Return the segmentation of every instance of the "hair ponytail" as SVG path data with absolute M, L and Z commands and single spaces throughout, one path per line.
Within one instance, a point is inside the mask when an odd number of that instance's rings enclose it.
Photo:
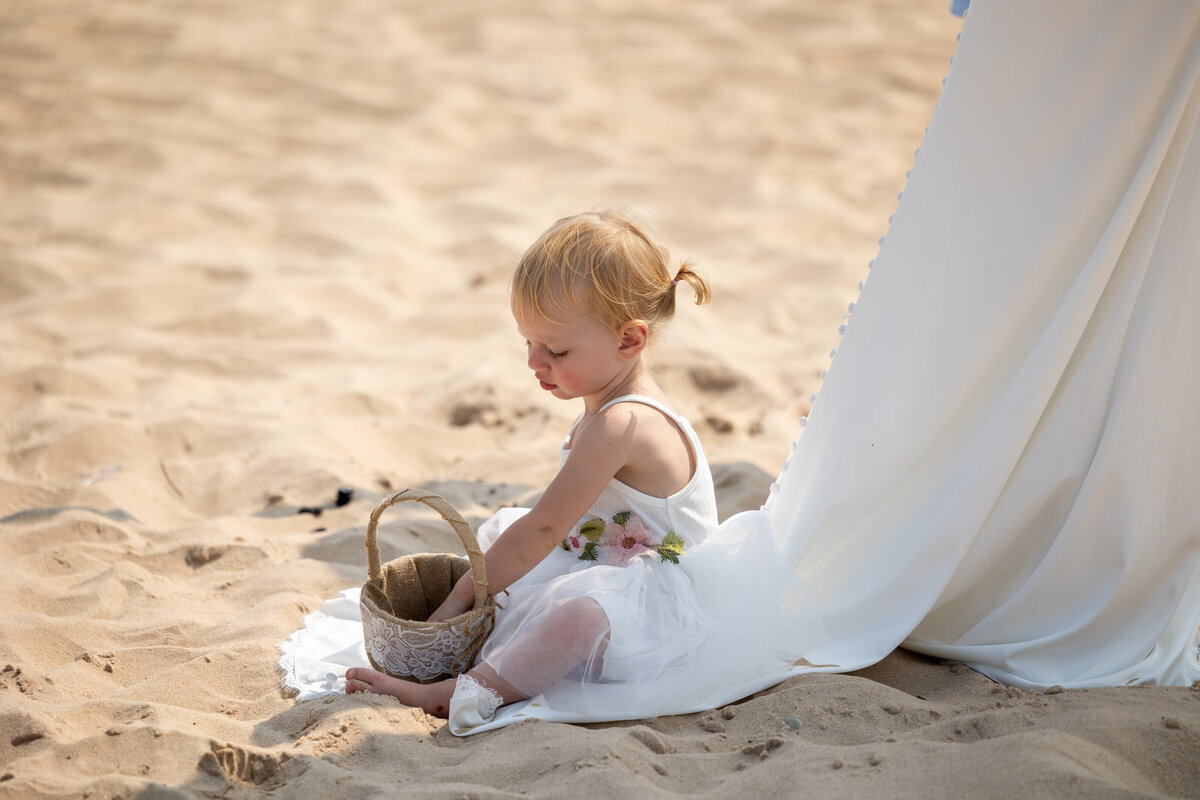
M 681 282 L 686 282 L 692 289 L 694 296 L 695 305 L 702 305 L 708 303 L 711 298 L 711 290 L 705 278 L 694 270 L 691 262 L 685 260 L 681 264 L 673 282 L 676 286 Z

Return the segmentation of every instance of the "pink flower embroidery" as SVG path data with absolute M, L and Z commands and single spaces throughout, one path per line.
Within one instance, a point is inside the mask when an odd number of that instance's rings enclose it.
M 580 524 L 575 533 L 568 534 L 558 545 L 565 551 L 576 554 L 579 560 L 587 562 L 599 562 L 602 553 L 605 564 L 616 566 L 626 566 L 636 558 L 647 553 L 656 553 L 662 562 L 677 564 L 685 548 L 684 540 L 674 532 L 668 532 L 660 542 L 654 540 L 651 533 L 642 521 L 628 509 L 612 516 L 611 525 L 598 517 L 591 518 Z
M 630 515 L 622 524 L 613 525 L 609 530 L 604 545 L 607 564 L 617 566 L 624 566 L 643 553 L 654 549 L 656 544 L 638 516 Z M 618 519 L 623 515 L 618 515 Z

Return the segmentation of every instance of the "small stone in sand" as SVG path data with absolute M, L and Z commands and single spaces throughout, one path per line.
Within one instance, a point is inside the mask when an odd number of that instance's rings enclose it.
M 223 556 L 225 552 L 224 548 L 195 545 L 188 548 L 185 555 L 185 562 L 193 568 L 197 568 L 213 561 Z

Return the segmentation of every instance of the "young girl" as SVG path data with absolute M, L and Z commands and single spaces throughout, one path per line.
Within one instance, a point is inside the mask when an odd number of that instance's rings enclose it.
M 696 431 L 674 411 L 646 367 L 645 355 L 660 326 L 672 317 L 680 285 L 690 286 L 698 305 L 709 301 L 709 286 L 687 262 L 672 271 L 667 252 L 629 218 L 609 211 L 563 218 L 546 231 L 523 256 L 512 279 L 511 308 L 527 349 L 527 363 L 541 389 L 562 400 L 582 399 L 584 409 L 561 446 L 561 469 L 533 509 L 504 509 L 479 528 L 491 593 L 509 590 L 477 666 L 457 679 L 424 686 L 368 669 L 346 670 L 346 692 L 383 692 L 437 716 L 451 716 L 451 729 L 458 734 L 490 721 L 499 706 L 557 690 L 557 706 L 577 708 L 591 718 L 630 718 L 677 710 L 704 691 L 686 685 L 700 677 L 722 685 L 746 679 L 740 657 L 761 674 L 765 662 L 777 673 L 790 662 L 775 651 L 789 649 L 751 637 L 795 635 L 780 607 L 788 578 L 770 544 L 741 530 L 726 536 L 720 549 L 700 547 L 719 529 L 713 483 Z M 473 582 L 469 572 L 430 618 L 436 621 L 460 615 L 473 605 Z M 754 623 L 738 611 L 739 601 L 774 616 Z

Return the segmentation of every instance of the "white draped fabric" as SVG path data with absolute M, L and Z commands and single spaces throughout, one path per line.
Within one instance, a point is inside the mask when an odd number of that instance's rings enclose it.
M 1193 0 L 1058 0 L 1054 3 L 974 0 L 939 104 L 889 231 L 853 313 L 822 391 L 764 508 L 725 523 L 770 534 L 802 581 L 829 636 L 822 644 L 794 643 L 809 664 L 748 675 L 713 668 L 682 683 L 687 696 L 639 696 L 637 704 L 557 701 L 553 693 L 503 708 L 483 730 L 528 717 L 572 721 L 634 718 L 712 708 L 804 671 L 849 671 L 877 662 L 898 646 L 969 663 L 998 680 L 1022 686 L 1187 683 L 1200 678 L 1196 647 L 1200 594 L 1200 6 Z M 365 663 L 352 596 L 334 601 L 285 644 L 286 681 L 305 697 L 340 688 L 344 667 Z
M 973 2 L 942 97 L 888 232 L 817 401 L 766 507 L 776 538 L 810 591 L 832 639 L 808 660 L 849 670 L 876 662 L 898 644 L 927 654 L 965 661 L 998 680 L 1023 686 L 1185 683 L 1200 677 L 1196 648 L 1200 598 L 1200 2 Z

